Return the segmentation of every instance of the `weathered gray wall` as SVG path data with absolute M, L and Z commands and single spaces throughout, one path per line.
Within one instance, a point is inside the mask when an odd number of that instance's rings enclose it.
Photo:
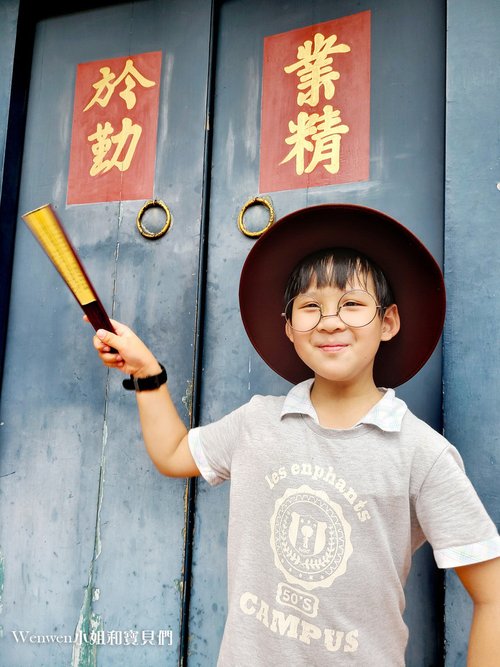
M 469 475 L 497 525 L 500 520 L 500 349 L 497 342 L 500 325 L 499 281 L 500 277 L 500 103 L 500 72 L 498 66 L 500 50 L 500 3 L 496 0 L 454 0 L 448 3 L 448 61 L 445 244 L 445 273 L 449 304 L 445 338 L 444 401 L 445 435 L 460 449 Z M 465 665 L 471 605 L 454 572 L 447 575 L 446 606 L 447 665 L 455 667 Z
M 12 89 L 14 63 L 19 7 L 19 0 L 0 0 L 0 194 L 2 198 L 2 214 L 0 218 L 0 227 L 1 233 L 0 244 L 0 293 L 8 293 L 8 284 L 4 290 L 5 275 L 9 276 L 10 270 L 9 257 L 12 251 L 12 245 L 7 242 L 5 236 L 10 237 L 10 229 L 6 228 L 4 217 L 5 203 L 6 195 L 10 194 L 6 189 L 2 191 L 5 161 L 9 159 L 6 147 L 9 111 L 12 103 L 14 105 Z M 0 332 L 2 328 L 1 322 L 6 308 L 4 304 L 4 297 L 0 296 Z M 3 336 L 0 334 L 0 349 L 3 344 Z M 0 376 L 1 374 L 1 362 L 0 364 Z
M 0 3 L 0 182 L 3 174 L 6 135 L 7 129 L 6 121 L 9 109 L 15 41 L 16 37 L 18 6 L 20 1 L 16 0 L 1 0 Z
M 7 135 L 7 119 L 10 103 L 10 95 L 17 24 L 18 0 L 1 0 L 0 5 L 0 184 L 2 181 L 4 168 L 6 133 Z M 4 565 L 2 551 L 2 546 L 0 543 L 0 611 L 2 604 L 4 573 Z M 2 625 L 0 620 L 0 638 L 2 634 Z M 0 235 L 3 231 L 0 219 Z M 4 314 L 0 312 L 0 324 Z

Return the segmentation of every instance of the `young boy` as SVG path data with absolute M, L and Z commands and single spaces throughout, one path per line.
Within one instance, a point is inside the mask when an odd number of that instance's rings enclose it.
M 287 215 L 257 241 L 244 264 L 240 284 L 240 304 L 243 321 L 251 342 L 269 366 L 295 385 L 286 397 L 259 396 L 216 423 L 187 431 L 168 394 L 165 373 L 152 353 L 130 329 L 115 321 L 116 334 L 99 330 L 93 341 L 104 363 L 134 376 L 127 382 L 136 389 L 145 446 L 158 469 L 167 476 L 202 476 L 213 485 L 231 478 L 228 548 L 228 615 L 218 665 L 228 667 L 344 665 L 383 667 L 403 666 L 407 632 L 402 616 L 405 602 L 403 589 L 414 552 L 427 538 L 432 545 L 438 567 L 454 567 L 474 602 L 474 617 L 469 646 L 469 667 L 500 666 L 500 537 L 466 476 L 458 452 L 441 436 L 413 415 L 391 388 L 408 380 L 425 364 L 439 340 L 444 320 L 445 301 L 442 275 L 432 256 L 411 232 L 385 214 L 364 207 L 338 204 L 312 207 Z

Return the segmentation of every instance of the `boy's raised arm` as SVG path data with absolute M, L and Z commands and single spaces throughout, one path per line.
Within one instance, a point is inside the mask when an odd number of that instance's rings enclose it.
M 500 557 L 485 562 L 454 568 L 457 574 L 465 588 L 471 597 L 474 604 L 474 610 L 470 635 L 467 662 L 467 667 L 498 667 L 500 661 Z
M 180 417 L 171 398 L 166 383 L 156 389 L 136 393 L 143 436 L 147 451 L 154 464 L 162 474 L 173 477 L 187 477 L 196 476 L 200 474 L 189 448 L 188 443 L 187 429 Z M 137 378 L 143 378 L 159 374 L 161 369 L 155 357 L 143 342 L 130 328 L 115 320 L 111 320 L 116 333 L 100 330 L 94 335 L 93 343 L 104 365 L 110 368 L 116 368 Z M 115 349 L 118 353 L 112 353 L 111 348 Z

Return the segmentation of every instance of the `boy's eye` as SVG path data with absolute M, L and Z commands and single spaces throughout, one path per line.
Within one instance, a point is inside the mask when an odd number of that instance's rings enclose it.
M 342 308 L 343 307 L 347 307 L 351 308 L 358 307 L 366 306 L 366 304 L 358 302 L 352 300 L 348 300 L 340 304 Z
M 300 309 L 317 310 L 321 310 L 321 308 L 320 304 L 312 302 L 307 302 L 309 303 L 300 304 L 299 307 Z
M 368 307 L 371 308 L 375 303 L 374 298 L 368 293 L 364 291 L 360 290 L 356 290 L 344 295 L 338 304 L 340 308 L 356 309 L 360 309 Z

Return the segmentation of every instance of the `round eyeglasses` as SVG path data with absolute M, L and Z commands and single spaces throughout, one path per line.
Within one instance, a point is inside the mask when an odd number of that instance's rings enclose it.
M 323 314 L 323 307 L 321 303 L 307 294 L 300 294 L 290 300 L 286 306 L 285 311 L 282 315 L 292 329 L 297 332 L 308 332 L 317 327 L 323 318 L 338 317 L 346 326 L 357 328 L 369 325 L 375 318 L 379 310 L 385 310 L 382 306 L 378 304 L 371 294 L 363 290 L 352 290 L 343 294 L 337 303 L 337 312 L 330 314 Z

